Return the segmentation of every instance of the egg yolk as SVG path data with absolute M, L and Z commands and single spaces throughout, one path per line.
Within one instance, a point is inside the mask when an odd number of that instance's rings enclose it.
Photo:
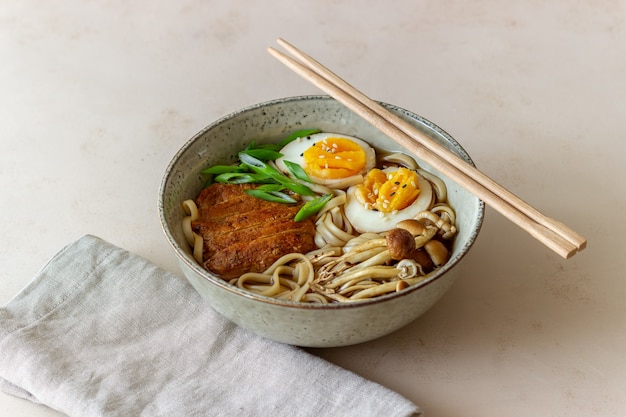
M 332 137 L 316 143 L 307 149 L 303 154 L 304 169 L 307 174 L 313 177 L 328 179 L 337 179 L 349 177 L 361 173 L 366 164 L 366 154 L 362 147 L 353 141 L 346 138 Z
M 386 173 L 379 169 L 372 169 L 366 176 L 363 183 L 357 186 L 357 194 L 368 209 L 375 210 L 385 213 L 401 210 L 411 205 L 416 199 L 420 191 L 418 187 L 418 178 L 415 172 L 406 168 L 400 167 L 397 171 Z

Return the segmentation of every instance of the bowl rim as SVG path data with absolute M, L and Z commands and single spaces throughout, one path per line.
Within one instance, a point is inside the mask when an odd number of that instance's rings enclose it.
M 363 308 L 372 305 L 386 302 L 408 296 L 424 287 L 432 284 L 440 279 L 461 261 L 467 254 L 475 242 L 483 225 L 485 213 L 485 203 L 477 197 L 478 208 L 475 229 L 459 252 L 445 264 L 430 274 L 421 282 L 408 287 L 402 291 L 385 294 L 370 299 L 341 303 L 308 303 L 279 299 L 254 293 L 234 286 L 215 274 L 205 269 L 191 256 L 181 248 L 168 226 L 164 208 L 165 193 L 169 180 L 174 171 L 175 164 L 186 151 L 190 147 L 208 131 L 242 114 L 256 110 L 260 108 L 299 101 L 317 101 L 322 100 L 337 101 L 329 95 L 300 95 L 269 100 L 251 105 L 229 113 L 215 120 L 192 136 L 175 154 L 168 164 L 160 184 L 158 196 L 158 209 L 161 228 L 179 261 L 184 262 L 186 266 L 204 279 L 226 291 L 253 301 L 290 308 L 318 310 L 329 310 Z M 415 113 L 396 105 L 378 101 L 383 107 L 402 114 L 432 130 L 442 137 L 460 153 L 462 158 L 475 167 L 474 162 L 466 151 L 451 135 L 429 120 Z

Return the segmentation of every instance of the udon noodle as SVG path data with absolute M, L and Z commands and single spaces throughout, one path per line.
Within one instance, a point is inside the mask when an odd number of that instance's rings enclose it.
M 347 218 L 344 210 L 347 198 L 346 191 L 317 184 L 312 188 L 319 194 L 333 193 L 333 197 L 315 216 L 315 242 L 318 248 L 308 253 L 291 253 L 281 257 L 263 272 L 248 272 L 230 280 L 230 284 L 260 295 L 298 302 L 315 303 L 350 302 L 368 299 L 404 289 L 425 280 L 429 272 L 417 259 L 395 259 L 388 231 L 359 233 Z M 456 232 L 455 210 L 448 204 L 446 185 L 440 178 L 420 168 L 414 159 L 401 153 L 393 153 L 379 159 L 380 164 L 402 166 L 415 171 L 432 185 L 433 193 L 432 200 L 427 209 L 419 212 L 413 219 L 419 222 L 420 230 L 410 232 L 417 250 L 429 255 L 435 269 L 448 259 L 447 251 L 437 259 L 437 250 L 449 251 Z M 186 215 L 182 224 L 184 233 L 196 260 L 202 265 L 203 238 L 192 230 L 192 222 L 198 218 L 198 209 L 192 199 L 182 202 Z

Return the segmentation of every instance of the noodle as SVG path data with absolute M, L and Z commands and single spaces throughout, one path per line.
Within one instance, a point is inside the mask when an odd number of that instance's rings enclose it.
M 182 206 L 187 215 L 183 219 L 182 225 L 183 227 L 183 232 L 188 243 L 192 248 L 194 257 L 201 265 L 203 262 L 203 238 L 192 230 L 191 224 L 198 218 L 199 212 L 196 204 L 193 200 L 190 199 L 183 201 Z
M 293 253 L 284 256 L 279 259 L 262 273 L 246 273 L 237 278 L 232 279 L 230 283 L 244 289 L 266 296 L 272 296 L 293 301 L 303 301 L 305 295 L 309 289 L 310 285 L 314 278 L 314 267 L 305 255 L 297 253 Z M 298 262 L 293 267 L 288 265 L 294 260 Z
M 422 169 L 417 169 L 417 171 L 420 175 L 429 180 L 435 191 L 436 195 L 436 202 L 445 202 L 447 199 L 447 189 L 444 182 L 436 176 Z
M 310 188 L 320 195 L 335 194 L 314 217 L 316 231 L 314 239 L 317 249 L 305 254 L 293 253 L 282 256 L 263 272 L 249 272 L 228 281 L 236 287 L 264 296 L 299 302 L 323 304 L 337 302 L 354 302 L 402 290 L 426 279 L 428 273 L 433 267 L 417 261 L 419 257 L 399 259 L 392 256 L 387 232 L 377 233 L 358 233 L 345 215 L 344 208 L 348 198 L 345 191 L 312 183 Z M 401 153 L 393 153 L 385 156 L 382 161 L 403 166 L 415 171 L 429 182 L 434 191 L 432 200 L 427 210 L 420 211 L 413 219 L 421 223 L 420 231 L 413 235 L 414 247 L 411 251 L 426 253 L 424 246 L 433 239 L 450 242 L 456 234 L 456 214 L 447 202 L 447 190 L 444 181 L 419 167 L 414 159 Z M 193 231 L 192 224 L 199 216 L 198 208 L 193 200 L 185 200 L 182 204 L 186 214 L 182 222 L 183 233 L 193 252 L 194 258 L 202 264 L 203 238 Z M 344 188 L 360 179 L 351 178 L 349 184 L 343 184 Z M 302 197 L 306 202 L 313 197 Z
M 429 221 L 442 231 L 442 237 L 448 239 L 456 234 L 456 227 L 437 215 L 434 211 L 423 211 L 418 214 L 417 219 L 425 219 Z M 431 236 L 428 240 L 430 240 Z
M 354 301 L 364 299 L 370 298 L 396 291 L 397 286 L 397 282 L 387 282 L 376 286 L 368 288 L 358 292 L 351 296 L 350 299 Z M 423 277 L 416 278 L 406 279 L 402 282 L 406 282 L 409 286 L 417 283 L 425 279 Z
M 340 190 L 336 190 L 335 193 L 336 196 L 331 199 L 318 214 L 316 222 L 316 231 L 315 242 L 318 247 L 323 247 L 326 245 L 339 246 L 343 246 L 346 242 L 355 237 L 352 226 L 345 218 L 342 212 L 342 207 L 347 200 L 346 193 Z

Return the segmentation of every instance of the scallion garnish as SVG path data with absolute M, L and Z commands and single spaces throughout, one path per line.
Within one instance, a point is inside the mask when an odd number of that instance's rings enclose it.
M 310 217 L 320 211 L 323 207 L 333 196 L 333 194 L 326 194 L 328 195 L 321 196 L 309 201 L 303 205 L 294 218 L 295 221 L 301 221 L 306 219 Z
M 294 177 L 303 181 L 311 183 L 313 182 L 308 175 L 301 166 L 297 164 L 287 160 L 283 160 L 284 163 Z
M 255 188 L 243 191 L 250 195 L 268 201 L 287 204 L 297 203 L 299 200 L 288 194 L 285 190 L 304 196 L 312 197 L 318 195 L 310 188 L 299 181 L 313 183 L 301 166 L 290 161 L 284 161 L 290 173 L 295 179 L 285 175 L 267 162 L 275 160 L 283 156 L 279 151 L 286 145 L 296 139 L 322 132 L 318 129 L 308 129 L 294 132 L 277 144 L 257 144 L 254 139 L 238 154 L 239 160 L 239 165 L 215 165 L 201 171 L 202 174 L 210 174 L 215 182 L 233 184 L 262 184 Z M 317 213 L 333 197 L 333 193 L 312 199 L 304 204 L 295 216 L 294 221 L 302 221 Z
M 308 129 L 304 130 L 301 130 L 294 132 L 285 138 L 280 142 L 279 141 L 279 145 L 282 149 L 282 147 L 299 138 L 322 132 L 320 129 Z

